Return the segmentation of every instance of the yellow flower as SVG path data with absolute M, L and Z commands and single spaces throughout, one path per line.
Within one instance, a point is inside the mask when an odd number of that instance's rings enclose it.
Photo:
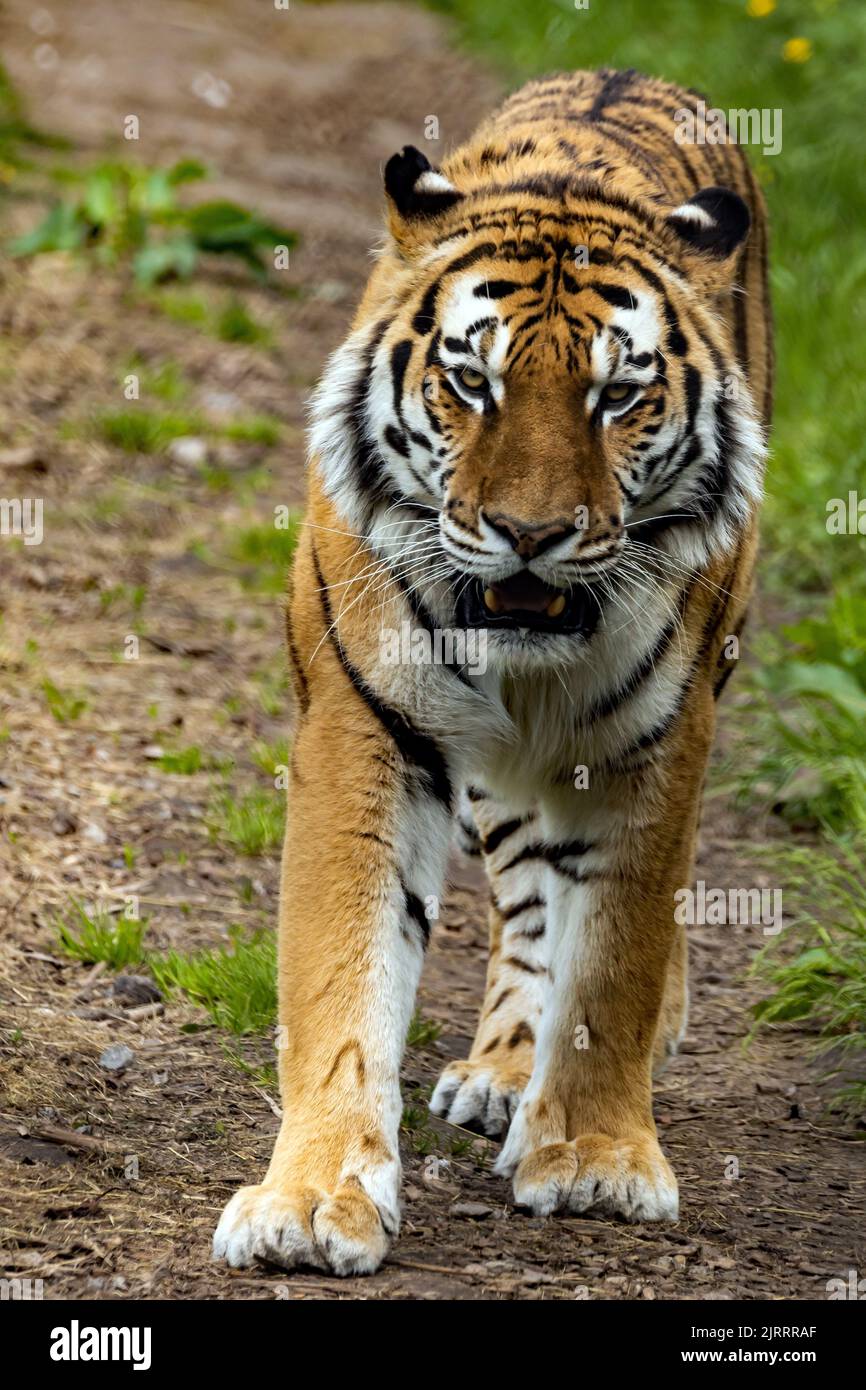
M 776 7 L 776 0 L 748 0 L 746 7 L 747 12 L 751 18 L 763 18 L 771 14 Z
M 798 37 L 787 40 L 783 47 L 782 54 L 783 58 L 786 62 L 799 63 L 805 63 L 811 58 L 813 50 L 812 42 L 805 38 Z

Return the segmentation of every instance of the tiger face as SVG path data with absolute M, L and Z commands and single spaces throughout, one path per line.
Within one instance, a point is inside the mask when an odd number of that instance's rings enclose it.
M 759 498 L 762 442 L 754 410 L 721 313 L 749 225 L 747 205 L 732 191 L 711 188 L 666 214 L 646 203 L 612 200 L 590 184 L 563 188 L 561 201 L 464 196 L 417 153 L 406 149 L 385 170 L 394 240 L 385 295 L 332 360 L 315 402 L 313 452 L 326 461 L 325 485 L 343 513 L 441 623 L 488 630 L 493 655 L 557 659 L 590 640 L 612 604 L 636 612 L 635 598 L 648 584 L 700 565 L 732 535 Z

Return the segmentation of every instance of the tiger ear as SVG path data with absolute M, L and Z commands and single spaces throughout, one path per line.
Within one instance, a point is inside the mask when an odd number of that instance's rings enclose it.
M 446 177 L 433 167 L 424 155 L 413 146 L 405 146 L 401 152 L 391 157 L 385 167 L 384 176 L 385 191 L 388 198 L 391 230 L 397 241 L 404 246 L 415 242 L 427 221 L 438 216 L 459 201 L 463 196 Z
M 726 261 L 743 243 L 749 231 L 751 220 L 749 209 L 743 199 L 733 191 L 723 187 L 711 187 L 702 190 L 670 213 L 667 220 L 669 225 L 687 246 L 718 261 Z

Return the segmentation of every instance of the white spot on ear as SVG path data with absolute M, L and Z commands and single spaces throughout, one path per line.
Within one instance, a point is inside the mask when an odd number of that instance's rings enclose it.
M 420 175 L 414 185 L 414 193 L 457 193 L 455 186 L 443 175 L 437 171 L 430 169 Z
M 693 203 L 687 202 L 675 209 L 671 215 L 672 218 L 693 223 L 704 228 L 711 228 L 717 225 L 707 210 Z

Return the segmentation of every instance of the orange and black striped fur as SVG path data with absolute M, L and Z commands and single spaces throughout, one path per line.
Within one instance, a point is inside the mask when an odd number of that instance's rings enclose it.
M 557 75 L 525 86 L 437 171 L 409 147 L 386 166 L 389 232 L 348 337 L 329 362 L 314 402 L 307 524 L 295 566 L 288 630 L 299 707 L 281 888 L 280 971 L 282 1125 L 267 1177 L 229 1202 L 215 1238 L 215 1251 L 237 1266 L 258 1257 L 347 1273 L 374 1270 L 399 1226 L 399 1061 L 455 822 L 482 852 L 491 883 L 490 964 L 477 1035 L 467 1060 L 446 1066 L 431 1102 L 434 1113 L 505 1138 L 496 1168 L 530 1212 L 601 1212 L 638 1220 L 677 1218 L 678 1184 L 656 1138 L 651 1099 L 652 1067 L 675 1050 L 687 1017 L 686 938 L 674 919 L 674 893 L 690 883 L 702 780 L 713 737 L 715 699 L 731 670 L 751 584 L 771 388 L 772 359 L 765 205 L 738 146 L 677 143 L 677 111 L 696 108 L 697 95 L 628 71 Z M 485 660 L 418 658 L 440 633 L 475 638 Z M 395 659 L 386 637 L 409 635 L 414 659 Z

